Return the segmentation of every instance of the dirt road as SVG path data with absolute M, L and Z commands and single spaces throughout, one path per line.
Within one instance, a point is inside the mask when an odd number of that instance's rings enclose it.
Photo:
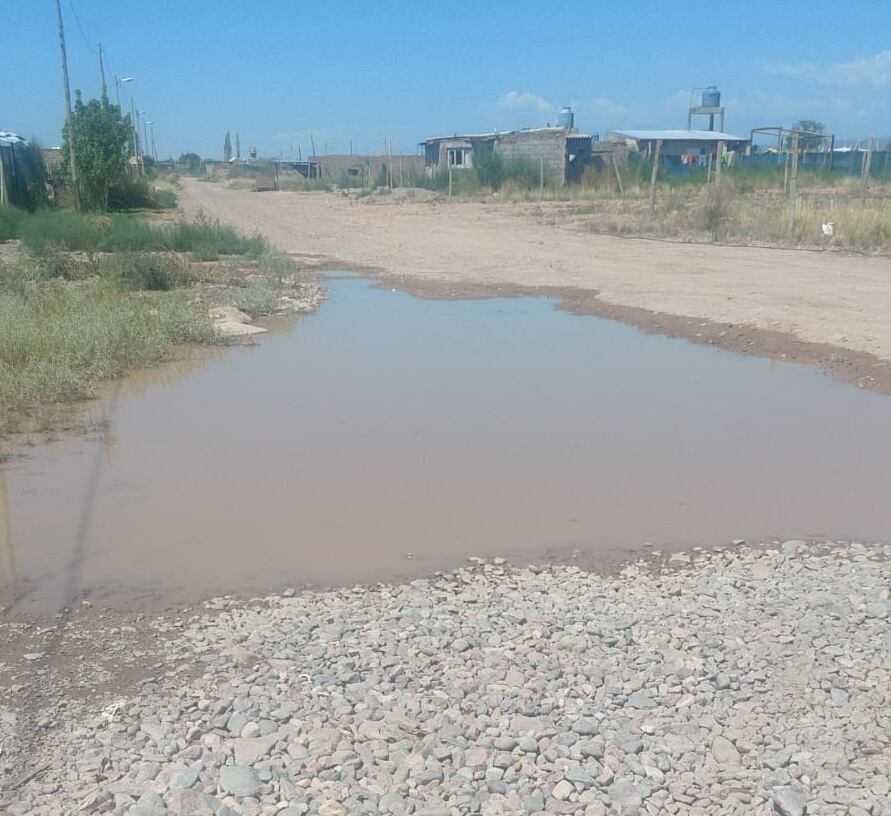
M 355 200 L 326 193 L 254 193 L 186 179 L 181 196 L 182 207 L 226 220 L 246 232 L 259 232 L 283 249 L 304 257 L 307 262 L 369 268 L 385 276 L 397 276 L 401 287 L 436 296 L 534 292 L 558 296 L 572 309 L 614 317 L 645 328 L 742 351 L 820 364 L 835 374 L 876 390 L 891 390 L 891 259 L 806 251 L 686 244 L 612 237 L 581 232 L 571 221 L 555 226 L 542 216 L 542 206 L 499 203 L 388 201 L 380 198 Z

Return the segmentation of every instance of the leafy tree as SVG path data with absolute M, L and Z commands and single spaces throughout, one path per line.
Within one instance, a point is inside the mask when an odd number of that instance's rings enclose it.
M 231 139 L 229 131 L 227 131 L 224 141 L 223 152 L 225 162 L 229 162 L 232 157 L 232 146 Z
M 110 104 L 106 94 L 99 99 L 92 99 L 84 103 L 80 91 L 77 91 L 73 119 L 73 124 L 76 136 L 76 152 L 79 188 L 83 206 L 89 209 L 104 210 L 108 208 L 109 190 L 126 179 L 128 148 L 131 136 L 131 128 L 129 115 L 122 117 L 118 106 Z M 71 174 L 68 123 L 63 127 L 63 174 L 70 180 Z
M 200 169 L 202 159 L 197 153 L 181 153 L 177 161 L 177 165 L 192 173 L 197 173 Z
M 824 134 L 826 129 L 824 124 L 816 120 L 800 119 L 791 126 L 792 130 L 808 131 L 817 134 Z M 821 148 L 823 144 L 823 139 L 818 136 L 811 136 L 799 135 L 799 148 L 803 150 L 812 150 Z M 791 136 L 787 138 L 787 146 L 791 146 Z

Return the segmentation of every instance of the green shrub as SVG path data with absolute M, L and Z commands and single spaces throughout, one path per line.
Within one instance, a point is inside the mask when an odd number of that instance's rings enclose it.
M 152 209 L 156 207 L 156 203 L 152 195 L 152 191 L 147 182 L 141 179 L 124 178 L 112 185 L 108 192 L 108 209 L 115 211 L 142 209 Z
M 154 189 L 144 179 L 123 179 L 111 187 L 108 194 L 108 210 L 121 211 L 141 209 L 168 209 L 175 208 L 177 201 L 176 195 L 171 189 Z
M 538 163 L 526 158 L 514 158 L 504 162 L 502 177 L 503 181 L 512 181 L 519 185 L 528 189 L 539 186 L 541 181 L 541 167 Z
M 104 277 L 116 280 L 125 288 L 138 291 L 168 291 L 173 287 L 172 278 L 177 270 L 178 265 L 176 260 L 170 256 L 158 253 L 117 253 L 102 260 L 99 265 L 99 273 Z
M 3 205 L 0 209 L 0 241 L 10 240 L 19 236 L 20 226 L 27 216 L 25 211 L 14 207 Z
M 177 197 L 175 192 L 171 189 L 157 189 L 153 191 L 153 197 L 157 206 L 163 209 L 172 209 L 176 207 L 177 203 Z
M 480 185 L 496 190 L 500 188 L 504 178 L 504 163 L 500 154 L 492 150 L 477 150 L 474 156 L 474 169 Z

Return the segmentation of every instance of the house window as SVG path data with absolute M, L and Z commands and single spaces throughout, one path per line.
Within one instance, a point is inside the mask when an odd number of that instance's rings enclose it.
M 455 167 L 463 167 L 465 164 L 465 149 L 461 148 L 453 148 L 448 150 L 448 157 L 449 165 Z

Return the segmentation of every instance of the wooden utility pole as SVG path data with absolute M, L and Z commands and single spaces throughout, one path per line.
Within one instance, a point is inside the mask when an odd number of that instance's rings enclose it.
M 790 234 L 793 231 L 795 222 L 797 190 L 797 179 L 799 152 L 799 134 L 795 132 L 792 136 L 791 149 L 791 165 L 789 175 L 789 206 L 788 221 Z
M 0 205 L 4 205 L 8 203 L 7 198 L 5 175 L 5 169 L 2 157 L 2 153 L 0 153 Z
M 720 182 L 721 176 L 721 171 L 724 148 L 724 140 L 718 142 L 717 146 L 717 150 L 715 170 L 715 181 L 716 183 Z
M 57 21 L 60 44 L 62 74 L 66 113 L 66 119 L 69 143 L 69 156 L 73 198 L 76 210 L 81 211 L 81 203 L 79 190 L 76 153 L 76 137 L 71 106 L 69 81 L 67 61 L 67 54 L 60 0 L 55 0 Z
M 102 45 L 100 42 L 98 45 L 98 59 L 100 72 L 102 97 L 103 99 L 107 98 L 107 87 L 104 67 Z
M 860 200 L 861 204 L 865 204 L 868 186 L 868 182 L 870 173 L 872 156 L 874 147 L 874 139 L 870 138 L 868 142 L 867 151 L 861 169 L 860 192 Z
M 662 143 L 662 139 L 657 139 L 655 146 L 649 192 L 649 206 L 651 215 L 655 213 L 656 197 L 656 186 Z

